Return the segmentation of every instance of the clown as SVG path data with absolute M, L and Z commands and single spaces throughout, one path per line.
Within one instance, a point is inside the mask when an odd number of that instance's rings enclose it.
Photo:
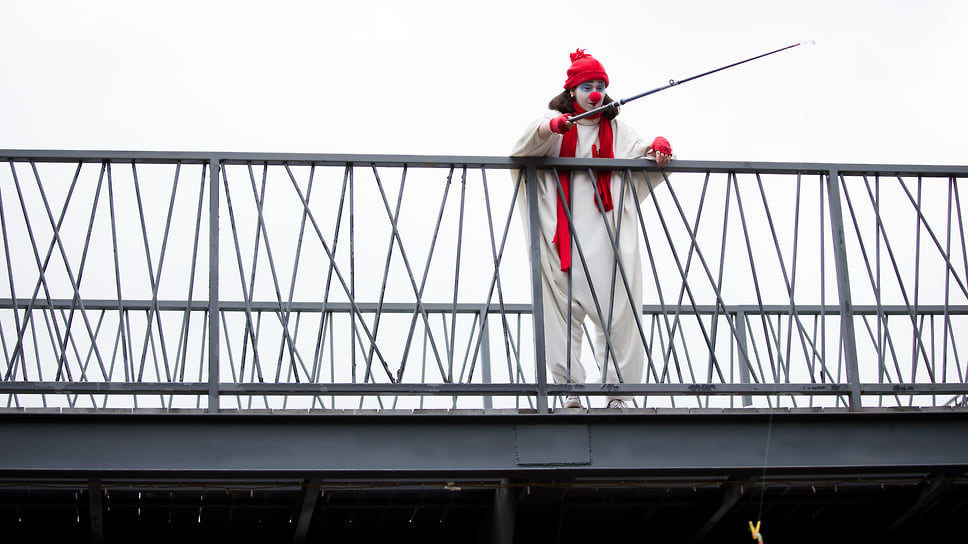
M 645 346 L 635 313 L 641 311 L 642 268 L 638 206 L 664 178 L 659 172 L 626 174 L 621 171 L 539 170 L 537 174 L 538 213 L 540 225 L 539 240 L 529 240 L 540 247 L 547 366 L 556 383 L 585 383 L 585 370 L 581 363 L 582 325 L 587 317 L 592 326 L 596 362 L 605 383 L 641 383 Z M 572 53 L 563 92 L 551 99 L 548 113 L 530 124 L 510 155 L 515 156 L 650 159 L 661 169 L 672 159 L 672 150 L 665 138 L 657 137 L 651 144 L 641 139 L 628 125 L 616 119 L 618 107 L 607 108 L 602 113 L 573 122 L 568 117 L 614 102 L 605 92 L 610 80 L 602 64 L 582 49 Z M 608 408 L 625 408 L 630 396 L 618 395 L 607 397 Z M 518 188 L 522 217 L 528 217 L 525 187 Z M 583 408 L 579 396 L 568 396 L 563 404 L 567 408 Z

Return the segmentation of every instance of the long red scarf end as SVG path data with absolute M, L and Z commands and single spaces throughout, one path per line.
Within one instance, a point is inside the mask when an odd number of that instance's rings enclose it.
M 611 173 L 607 171 L 598 171 L 596 179 L 596 187 L 600 200 L 600 208 L 606 212 L 613 210 L 613 204 L 611 196 L 611 188 L 610 183 Z M 601 156 L 596 145 L 592 143 L 592 154 L 593 158 L 600 158 Z M 609 156 L 603 158 L 612 158 L 609 152 Z M 609 141 L 609 147 L 611 147 L 611 142 Z M 604 134 L 599 137 L 603 138 Z
M 568 271 L 571 266 L 571 239 L 564 205 L 560 194 L 558 200 L 556 234 L 554 240 L 558 253 L 562 271 Z M 604 118 L 599 121 L 599 142 L 601 150 L 593 144 L 592 153 L 594 158 L 614 158 L 613 135 L 610 121 Z M 601 209 L 605 211 L 611 211 L 613 206 L 610 181 L 612 172 L 606 171 L 599 171 L 596 176 L 596 188 Z M 572 130 L 563 134 L 559 157 L 575 157 L 577 148 L 577 130 Z M 571 198 L 570 181 L 570 173 L 566 171 L 560 171 L 559 178 L 566 202 L 570 202 Z M 585 112 L 576 102 L 572 104 L 576 112 L 581 113 Z M 601 117 L 601 113 L 590 118 Z
M 571 265 L 570 250 L 570 244 L 567 249 L 563 249 L 559 241 L 559 232 L 556 233 L 552 241 L 556 248 L 559 258 L 562 271 L 568 271 Z M 568 238 L 570 243 L 570 236 L 566 234 L 563 238 Z

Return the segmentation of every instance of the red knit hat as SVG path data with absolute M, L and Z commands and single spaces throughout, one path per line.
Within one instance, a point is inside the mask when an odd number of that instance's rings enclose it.
M 602 64 L 583 49 L 578 49 L 569 55 L 572 62 L 571 66 L 567 71 L 567 79 L 564 85 L 564 89 L 570 89 L 586 81 L 598 79 L 605 81 L 606 87 L 609 82 L 607 74 Z

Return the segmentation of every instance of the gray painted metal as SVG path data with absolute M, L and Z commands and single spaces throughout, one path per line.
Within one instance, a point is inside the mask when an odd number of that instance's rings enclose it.
M 217 158 L 213 158 L 208 161 L 209 177 L 209 288 L 208 311 L 208 398 L 207 404 L 209 412 L 217 412 L 219 407 L 219 367 L 220 355 L 219 302 L 219 203 L 220 199 L 218 187 L 219 165 Z
M 92 543 L 97 544 L 104 542 L 104 518 L 101 479 L 95 476 L 88 479 L 89 510 L 91 530 L 91 539 Z
M 548 407 L 548 397 L 545 389 L 547 382 L 547 370 L 546 341 L 543 324 L 544 311 L 543 306 L 541 270 L 536 266 L 532 266 L 530 280 L 534 317 L 532 321 L 535 346 L 536 380 L 539 388 L 536 403 L 539 411 L 546 411 Z M 541 259 L 540 251 L 540 244 L 535 242 L 540 236 L 538 210 L 537 206 L 531 204 L 528 211 L 528 226 L 529 238 L 532 242 L 529 246 L 529 257 L 531 263 L 539 263 Z M 527 190 L 527 197 L 529 202 L 538 202 L 536 169 L 530 167 L 525 170 Z
M 28 150 L 0 149 L 0 160 L 9 161 L 25 160 L 40 162 L 77 162 L 98 163 L 106 161 L 165 164 L 178 162 L 199 164 L 206 163 L 214 157 L 228 164 L 261 164 L 280 165 L 284 164 L 341 166 L 351 164 L 395 167 L 409 165 L 432 168 L 449 168 L 456 165 L 503 169 L 536 165 L 550 167 L 612 169 L 641 168 L 641 161 L 625 159 L 558 159 L 491 156 L 403 155 L 230 152 L 174 152 L 87 150 Z M 842 174 L 918 175 L 940 177 L 968 175 L 968 165 L 897 165 L 850 163 L 757 162 L 737 161 L 692 161 L 678 160 L 663 169 L 668 172 L 698 171 L 748 173 L 764 172 L 783 173 L 825 174 L 834 168 Z
M 849 266 L 847 256 L 843 213 L 840 198 L 840 179 L 838 171 L 832 169 L 827 176 L 828 196 L 830 211 L 829 218 L 831 225 L 840 307 L 841 323 L 846 371 L 851 390 L 850 399 L 850 405 L 853 410 L 861 410 L 861 399 L 859 387 L 859 375 L 857 353 L 857 349 L 849 274 Z
M 964 320 L 951 317 L 968 315 L 968 280 L 962 278 L 966 240 L 960 206 L 955 214 L 950 205 L 959 200 L 956 181 L 968 174 L 965 166 L 922 166 L 678 161 L 664 170 L 668 173 L 706 174 L 697 210 L 689 182 L 664 184 L 668 191 L 650 199 L 653 205 L 641 211 L 662 223 L 662 228 L 651 231 L 642 223 L 640 234 L 654 247 L 667 246 L 673 253 L 649 264 L 671 270 L 670 263 L 674 258 L 677 271 L 660 281 L 657 275 L 652 281 L 660 287 L 657 304 L 645 304 L 639 328 L 643 343 L 657 348 L 648 350 L 648 383 L 640 384 L 565 386 L 547 383 L 540 297 L 540 274 L 531 266 L 528 284 L 536 304 L 504 303 L 498 271 L 515 206 L 504 219 L 504 237 L 499 244 L 493 228 L 486 170 L 522 170 L 532 182 L 537 169 L 557 168 L 584 169 L 612 168 L 639 173 L 653 168 L 643 161 L 490 157 L 231 153 L 166 153 L 144 152 L 4 150 L 0 153 L 9 163 L 12 177 L 0 179 L 10 190 L 6 195 L 39 188 L 42 213 L 30 213 L 39 207 L 9 198 L 0 212 L 9 220 L 3 233 L 5 247 L 31 246 L 34 255 L 6 252 L 9 298 L 0 299 L 0 336 L 7 358 L 0 394 L 7 394 L 7 408 L 25 407 L 42 411 L 50 407 L 106 409 L 127 394 L 134 408 L 160 405 L 166 409 L 193 405 L 214 412 L 226 409 L 253 409 L 253 399 L 269 410 L 270 400 L 284 407 L 290 399 L 302 401 L 302 406 L 330 408 L 350 406 L 345 396 L 358 396 L 361 408 L 365 401 L 374 401 L 383 409 L 385 396 L 392 396 L 393 407 L 402 396 L 453 397 L 453 406 L 466 399 L 488 408 L 500 401 L 532 405 L 542 412 L 556 403 L 555 395 L 574 393 L 596 397 L 618 392 L 646 396 L 642 401 L 651 407 L 665 400 L 672 406 L 710 406 L 710 402 L 733 396 L 744 405 L 813 406 L 816 400 L 859 410 L 876 410 L 887 404 L 899 409 L 921 405 L 964 408 L 967 390 L 963 358 L 958 357 L 957 340 L 963 337 Z M 412 267 L 400 231 L 404 175 L 400 178 L 395 212 L 387 197 L 394 181 L 385 184 L 378 170 L 403 167 L 403 172 L 425 169 L 445 170 L 447 179 L 434 234 L 440 233 L 447 192 L 458 168 L 461 186 L 459 206 L 452 302 L 423 300 L 423 287 L 428 281 L 433 245 L 428 253 L 422 278 L 420 268 Z M 125 264 L 147 265 L 148 275 L 131 274 L 125 269 L 125 283 L 145 282 L 151 299 L 127 298 L 133 290 L 122 288 L 117 246 L 113 247 L 115 259 L 100 259 L 114 265 L 117 299 L 103 299 L 112 291 L 94 289 L 99 271 L 71 258 L 62 241 L 74 234 L 71 221 L 64 221 L 69 201 L 72 213 L 92 217 L 100 211 L 95 197 L 89 208 L 81 196 L 57 200 L 58 189 L 68 184 L 70 177 L 58 178 L 58 172 L 76 169 L 75 182 L 83 164 L 96 164 L 87 180 L 100 182 L 104 178 L 120 197 L 122 188 L 137 194 L 122 205 L 138 211 L 131 229 L 135 233 L 128 254 L 137 254 Z M 763 186 L 782 187 L 786 193 L 795 187 L 789 180 L 765 179 L 761 175 L 795 174 L 796 216 L 800 215 L 800 185 L 802 176 L 817 176 L 822 182 L 810 181 L 821 197 L 811 210 L 817 217 L 825 217 L 823 179 L 827 180 L 833 239 L 824 231 L 808 233 L 834 245 L 840 305 L 823 304 L 827 298 L 821 273 L 820 296 L 805 295 L 812 304 L 798 304 L 803 288 L 794 293 L 799 237 L 783 238 L 776 233 L 789 226 L 778 220 L 788 209 L 769 200 Z M 160 197 L 174 204 L 179 175 L 189 165 L 199 173 L 197 207 L 184 206 L 202 226 L 196 226 L 195 243 L 207 235 L 209 259 L 191 260 L 191 285 L 204 283 L 201 272 L 194 277 L 195 264 L 207 269 L 208 293 L 194 293 L 190 288 L 186 300 L 170 300 L 184 295 L 179 290 L 161 289 L 163 265 L 175 259 L 166 256 L 167 243 L 178 244 L 168 235 L 171 224 L 188 224 L 174 217 L 171 203 L 157 224 L 145 225 L 154 201 L 141 195 L 151 184 L 137 165 L 167 166 L 152 172 L 162 176 L 172 168 L 175 178 L 161 181 L 159 190 L 171 190 Z M 383 242 L 385 261 L 402 257 L 414 292 L 390 293 L 417 300 L 413 302 L 386 302 L 387 272 L 378 302 L 357 293 L 365 291 L 356 255 L 371 251 L 372 246 L 359 242 L 362 223 L 355 217 L 380 206 L 378 200 L 353 203 L 364 195 L 363 185 L 374 180 L 387 214 L 376 218 L 387 222 L 393 235 Z M 713 241 L 704 256 L 698 234 L 710 173 L 726 174 L 727 189 L 723 215 L 738 204 L 753 285 L 723 284 L 721 263 L 718 281 L 712 271 L 723 258 L 728 239 L 725 216 L 721 232 L 712 232 Z M 290 208 L 265 208 L 267 186 L 291 198 L 297 197 L 302 221 L 297 237 L 317 235 L 319 244 L 308 251 L 317 259 L 316 268 L 300 273 L 312 278 L 337 276 L 343 290 L 331 299 L 328 279 L 324 293 L 313 292 L 307 299 L 294 300 L 296 289 L 284 290 L 275 269 L 278 264 L 292 265 L 292 286 L 296 279 L 302 245 L 298 245 L 294 255 L 276 249 L 274 260 L 271 245 L 296 237 L 271 229 Z M 890 181 L 907 212 L 916 214 L 916 242 L 899 259 L 933 264 L 902 279 L 885 229 L 873 229 L 873 222 L 858 224 L 870 212 L 880 221 L 880 192 L 883 180 Z M 491 254 L 483 259 L 485 269 L 493 256 L 494 274 L 484 271 L 492 286 L 485 299 L 466 302 L 458 298 L 473 276 L 461 268 L 463 235 L 471 235 L 475 229 L 490 233 Z M 343 173 L 344 193 L 335 195 L 340 211 L 308 206 L 313 173 L 325 167 L 332 173 Z M 388 355 L 379 330 L 381 320 L 390 321 L 390 314 L 412 315 L 406 349 Z M 336 258 L 337 242 L 344 230 L 340 228 L 347 179 L 350 183 L 349 248 L 338 248 L 349 253 L 348 270 L 341 270 Z M 755 263 L 749 232 L 768 225 L 773 238 L 764 240 L 775 256 Z M 855 275 L 855 286 L 848 283 L 847 259 L 869 249 L 877 254 L 873 260 L 863 255 L 872 286 L 864 285 L 863 273 Z M 904 294 L 904 305 L 886 304 L 880 298 L 883 275 L 896 274 L 895 286 Z M 469 185 L 484 189 L 488 223 L 464 224 L 479 203 L 470 198 Z M 754 174 L 756 183 L 745 184 L 750 193 L 762 195 L 762 206 L 750 200 L 741 205 L 737 174 Z M 775 304 L 785 300 L 784 295 L 763 300 L 758 294 L 764 279 L 783 285 L 791 304 Z M 932 192 L 935 202 L 948 203 L 948 213 L 926 212 L 922 207 L 922 189 Z M 410 347 L 422 340 L 429 342 L 434 354 L 425 356 L 419 371 L 404 374 L 421 363 Z M 303 192 L 290 167 L 310 165 L 309 187 Z M 750 300 L 730 293 L 755 288 L 758 304 L 726 304 L 727 299 Z M 919 297 L 919 289 L 928 283 L 944 284 L 944 296 Z M 864 190 L 872 192 L 866 176 L 875 176 L 877 195 L 870 203 L 861 202 Z M 84 217 L 88 230 L 78 229 L 85 246 L 94 239 L 93 221 Z M 127 229 L 129 222 L 115 220 L 112 199 L 110 232 Z M 852 288 L 858 288 L 858 300 L 869 301 L 873 294 L 876 304 L 854 306 L 850 298 Z M 219 259 L 220 252 L 233 253 L 240 272 L 235 278 L 228 259 Z M 530 235 L 535 238 L 537 225 L 534 207 L 526 215 Z M 262 292 L 254 295 L 257 266 L 272 278 L 260 279 Z M 902 176 L 918 176 L 916 200 Z M 469 375 L 456 368 L 466 338 L 465 368 L 471 368 Z M 334 319 L 352 325 L 348 333 L 333 332 Z M 322 232 L 332 227 L 316 224 L 335 219 L 336 227 L 331 239 Z M 61 163 L 68 168 L 51 168 L 50 178 L 40 163 Z M 689 317 L 696 318 L 688 340 L 683 332 Z M 248 179 L 241 183 L 228 173 L 248 171 Z M 683 228 L 689 236 L 673 240 L 669 232 Z M 524 274 L 509 273 L 505 267 L 501 272 L 523 284 Z M 881 265 L 881 254 L 887 254 L 896 270 Z M 262 168 L 262 189 L 257 188 L 255 166 Z M 861 196 L 852 202 L 847 186 L 852 185 Z M 695 291 L 713 291 L 702 300 L 693 299 Z M 421 339 L 414 328 L 420 318 L 425 331 Z M 338 341 L 340 353 L 322 355 Z M 936 178 L 930 187 L 922 187 L 922 178 Z M 202 349 L 187 345 L 204 337 Z M 527 189 L 534 201 L 535 183 L 527 183 Z M 537 260 L 536 246 L 529 248 L 532 263 Z M 871 230 L 876 230 L 875 242 L 865 241 Z M 504 178 L 491 186 L 508 189 Z M 510 316 L 518 320 L 516 332 L 508 322 Z M 437 182 L 432 180 L 421 189 L 432 190 Z M 270 165 L 276 177 L 267 185 Z M 131 179 L 123 179 L 122 171 L 131 169 Z M 491 352 L 503 341 L 503 353 Z M 303 329 L 317 329 L 299 336 L 301 322 Z M 786 259 L 787 246 L 792 247 L 790 263 Z M 303 230 L 311 220 L 314 233 Z M 248 195 L 245 181 L 251 182 L 252 195 Z M 246 219 L 239 212 L 252 206 Z M 914 350 L 902 345 L 909 338 Z M 682 304 L 687 291 L 691 304 Z M 729 243 L 744 242 L 737 235 Z M 373 180 L 362 179 L 372 170 Z M 846 208 L 840 207 L 841 189 Z M 203 204 L 206 193 L 209 199 L 207 210 Z M 735 204 L 728 190 L 735 189 Z M 335 367 L 344 374 L 333 377 Z M 207 325 L 198 327 L 202 315 Z M 148 243 L 155 238 L 162 240 L 159 244 Z M 158 233 L 149 237 L 150 226 Z M 457 323 L 465 318 L 474 324 Z M 496 286 L 499 300 L 492 298 Z M 61 218 L 54 218 L 59 205 Z M 383 372 L 376 380 L 372 372 Z M 732 408 L 734 399 L 724 400 Z M 273 289 L 263 284 L 271 280 Z
M 262 383 L 221 383 L 218 390 L 224 395 L 305 396 L 320 395 L 351 396 L 359 395 L 436 396 L 469 395 L 507 396 L 534 396 L 543 391 L 549 395 L 573 395 L 606 396 L 615 393 L 642 395 L 767 396 L 793 394 L 808 394 L 814 396 L 846 396 L 852 394 L 852 389 L 845 384 L 799 383 L 777 384 L 746 384 L 742 383 L 722 384 L 685 383 L 677 384 L 547 384 L 542 390 L 533 384 L 494 384 L 399 383 L 394 384 L 352 383 L 322 384 Z M 77 394 L 148 394 L 197 395 L 208 391 L 208 383 L 117 382 L 112 383 L 90 382 L 40 382 L 0 381 L 0 394 L 36 394 L 40 393 Z M 968 395 L 968 383 L 949 383 L 894 384 L 890 383 L 862 383 L 858 385 L 859 394 L 880 395 Z M 921 407 L 896 407 L 902 411 L 916 410 Z M 86 409 L 65 408 L 64 412 L 85 411 Z M 4 411 L 21 411 L 21 409 L 5 407 Z M 38 408 L 39 413 L 51 410 Z
M 298 514 L 293 539 L 293 543 L 300 544 L 306 542 L 313 515 L 321 492 L 320 482 L 319 478 L 306 481 L 303 485 L 301 506 Z
M 591 464 L 591 449 L 588 425 L 579 424 L 555 424 L 531 423 L 515 425 L 515 452 L 518 466 L 578 466 Z
M 517 502 L 510 480 L 506 478 L 501 480 L 500 485 L 495 489 L 494 494 L 491 541 L 495 543 L 508 543 L 513 542 L 516 514 Z
M 271 256 L 262 200 L 256 187 L 252 166 L 283 166 L 296 186 L 290 166 L 329 166 L 344 169 L 352 183 L 354 169 L 373 169 L 402 254 L 403 244 L 396 232 L 400 208 L 391 210 L 376 168 L 461 169 L 460 233 L 465 228 L 464 211 L 477 204 L 464 202 L 468 169 L 524 169 L 532 182 L 537 168 L 643 170 L 642 162 L 629 160 L 521 159 L 507 157 L 0 150 L 16 179 L 15 163 L 27 162 L 39 187 L 41 179 L 36 163 L 100 164 L 100 175 L 120 187 L 111 165 L 131 167 L 138 192 L 138 164 L 185 165 L 203 170 L 201 186 L 208 182 L 208 291 L 201 300 L 166 300 L 160 297 L 164 246 L 151 248 L 146 234 L 139 242 L 145 255 L 151 299 L 122 298 L 119 283 L 117 300 L 81 297 L 82 267 L 71 261 L 65 270 L 70 288 L 55 290 L 62 298 L 11 291 L 0 302 L 7 319 L 0 331 L 5 347 L 15 343 L 0 393 L 8 396 L 7 408 L 0 409 L 0 435 L 9 446 L 0 451 L 0 477 L 21 483 L 35 479 L 86 481 L 93 542 L 104 541 L 104 491 L 119 480 L 182 482 L 190 478 L 235 482 L 256 477 L 301 487 L 294 541 L 305 540 L 323 481 L 369 478 L 375 482 L 470 476 L 496 484 L 493 500 L 493 541 L 506 541 L 513 535 L 518 506 L 511 481 L 565 477 L 724 478 L 743 483 L 724 495 L 697 537 L 709 532 L 763 475 L 915 473 L 929 484 L 897 519 L 896 526 L 934 507 L 936 499 L 961 481 L 968 467 L 968 389 L 957 352 L 949 356 L 944 348 L 956 346 L 949 338 L 963 337 L 961 323 L 952 324 L 950 317 L 968 315 L 959 253 L 966 252 L 960 207 L 956 215 L 949 209 L 946 221 L 928 222 L 921 207 L 922 178 L 948 178 L 949 203 L 958 200 L 957 180 L 968 175 L 968 166 L 677 161 L 664 170 L 669 173 L 727 174 L 739 195 L 736 174 L 755 174 L 771 231 L 775 226 L 759 174 L 826 176 L 840 304 L 795 304 L 781 245 L 773 235 L 791 304 L 682 304 L 702 205 L 694 222 L 686 218 L 678 195 L 686 192 L 669 189 L 692 243 L 684 266 L 678 302 L 645 305 L 642 313 L 653 316 L 680 316 L 714 319 L 706 344 L 714 346 L 717 328 L 731 329 L 735 347 L 747 363 L 753 358 L 778 367 L 789 360 L 790 342 L 781 357 L 781 317 L 788 319 L 786 331 L 797 330 L 801 344 L 823 337 L 806 331 L 831 316 L 841 321 L 848 380 L 818 374 L 799 382 L 773 367 L 773 372 L 739 365 L 738 383 L 715 383 L 709 354 L 709 375 L 681 377 L 682 382 L 574 386 L 547 384 L 539 296 L 536 305 L 457 300 L 457 278 L 464 285 L 466 271 L 454 269 L 454 302 L 294 301 L 292 291 L 276 300 L 244 295 L 243 300 L 221 300 L 219 251 L 239 250 L 240 241 L 233 235 L 219 237 L 220 218 L 232 213 L 226 166 L 247 166 L 258 213 L 258 236 L 253 245 Z M 330 383 L 317 377 L 309 382 L 281 380 L 267 371 L 267 380 L 230 376 L 233 338 L 245 336 L 254 351 L 258 333 L 252 322 L 272 321 L 277 316 L 293 363 L 292 343 L 301 315 L 341 315 L 353 320 L 353 342 L 371 341 L 366 368 L 381 358 L 374 341 L 381 316 L 450 317 L 449 334 L 444 334 L 448 383 Z M 847 267 L 850 238 L 865 250 L 861 228 L 846 185 L 853 178 L 857 192 L 872 191 L 865 176 L 897 177 L 916 215 L 918 237 L 913 263 L 923 257 L 941 258 L 924 274 L 923 283 L 935 281 L 939 273 L 945 277 L 945 304 L 920 304 L 917 281 L 923 277 L 915 275 L 912 303 L 853 305 Z M 147 314 L 148 329 L 125 333 L 146 340 L 131 353 L 145 362 L 153 319 L 157 323 L 160 361 L 168 371 L 165 350 L 175 347 L 161 332 L 163 313 L 205 313 L 207 338 L 203 356 L 177 378 L 142 380 L 140 375 L 91 380 L 97 373 L 86 374 L 92 355 L 74 342 L 90 335 L 107 313 L 117 313 L 130 330 L 133 314 Z M 425 410 L 260 410 L 239 403 L 237 411 L 220 407 L 229 397 L 271 397 L 273 400 L 311 396 L 482 397 L 485 409 L 495 398 L 526 396 L 538 409 L 426 411 Z M 626 411 L 547 412 L 555 396 L 571 393 L 599 397 L 616 392 L 708 400 L 722 395 L 740 398 L 745 406 L 755 397 L 770 409 L 635 409 Z M 514 383 L 491 383 L 491 346 L 484 338 L 512 336 L 484 319 L 493 316 L 532 317 L 534 352 L 525 356 L 540 363 Z M 62 362 L 70 349 L 85 371 L 22 381 L 10 364 L 23 350 L 39 349 L 12 339 L 29 323 L 52 320 L 51 345 Z M 474 353 L 480 349 L 483 383 L 454 381 L 456 315 L 474 316 L 481 325 Z M 906 357 L 887 353 L 891 337 L 883 334 L 890 315 L 910 320 L 918 353 L 911 354 L 916 363 L 903 378 L 884 374 Z M 197 409 L 108 408 L 107 396 L 184 396 L 200 400 Z M 47 259 L 57 250 L 63 255 L 65 202 L 59 220 L 45 195 L 46 217 L 38 214 L 33 225 L 40 232 L 53 228 Z M 789 410 L 771 409 L 780 396 L 789 395 L 796 407 L 834 398 L 850 408 Z M 16 395 L 58 396 L 70 405 L 20 408 Z M 776 320 L 775 354 L 746 319 Z M 885 409 L 884 402 L 909 395 L 963 397 L 938 400 L 931 408 L 906 405 L 908 398 Z M 44 235 L 30 237 L 40 276 L 46 282 L 46 264 L 36 259 L 48 242 Z M 101 406 L 77 409 L 71 396 L 104 396 Z M 873 283 L 880 287 L 880 257 L 863 259 Z M 244 313 L 246 331 L 222 330 L 223 321 Z M 877 344 L 878 360 L 858 359 L 858 345 Z M 655 212 L 665 224 L 678 222 L 674 208 L 661 209 L 656 201 Z M 943 338 L 927 336 L 942 348 L 922 342 L 922 331 L 944 329 Z M 918 177 L 917 203 L 900 177 Z M 114 364 L 110 339 L 93 348 Z M 839 364 L 839 349 L 819 363 L 828 370 Z M 874 367 L 876 383 L 863 383 L 860 370 Z M 503 256 L 492 230 L 490 242 L 496 264 Z M 536 268 L 530 268 L 531 292 L 541 292 Z M 354 225 L 351 211 L 350 251 L 366 251 L 354 240 Z M 879 229 L 873 249 L 890 252 Z M 532 238 L 536 236 L 535 210 L 527 217 Z M 802 346 L 811 361 L 823 348 Z M 708 276 L 719 302 L 723 285 Z M 333 262 L 338 230 L 326 251 Z M 957 282 L 955 298 L 948 297 L 947 282 Z M 876 397 L 876 404 L 861 405 L 861 398 Z M 74 198 L 71 206 L 84 209 L 83 200 Z M 153 202 L 137 197 L 138 209 Z M 298 194 L 308 212 L 308 194 Z M 347 277 L 354 293 L 353 267 Z M 665 355 L 678 356 L 670 343 Z M 201 194 L 197 211 L 204 218 Z M 533 202 L 534 183 L 527 184 Z
M 968 415 L 959 413 L 726 414 L 637 415 L 604 410 L 600 413 L 479 417 L 481 414 L 298 416 L 292 417 L 212 414 L 152 416 L 136 414 L 56 415 L 30 414 L 0 416 L 0 436 L 15 447 L 0 449 L 0 475 L 7 477 L 47 477 L 87 475 L 103 477 L 273 477 L 322 478 L 373 477 L 377 478 L 442 477 L 471 474 L 482 478 L 558 476 L 736 473 L 748 476 L 756 471 L 809 473 L 968 469 Z M 562 439 L 547 440 L 558 431 Z
M 710 517 L 697 532 L 693 537 L 692 542 L 699 542 L 705 536 L 721 521 L 723 517 L 732 510 L 744 494 L 754 486 L 757 482 L 761 480 L 761 476 L 754 476 L 726 493 L 720 506 Z
M 900 527 L 932 505 L 938 498 L 958 482 L 961 475 L 957 475 L 941 474 L 928 479 L 929 484 L 920 494 L 917 500 L 909 509 L 899 516 L 888 528 L 889 531 Z

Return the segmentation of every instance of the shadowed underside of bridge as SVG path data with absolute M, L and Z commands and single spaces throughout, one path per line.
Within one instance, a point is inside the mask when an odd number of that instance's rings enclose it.
M 844 411 L 663 411 L 594 409 L 540 414 L 524 411 L 357 411 L 291 414 L 220 413 L 5 413 L 0 420 L 4 446 L 0 452 L 0 524 L 11 539 L 51 537 L 111 542 L 209 537 L 238 542 L 310 542 L 385 539 L 428 542 L 583 542 L 605 538 L 657 542 L 739 542 L 750 537 L 749 522 L 759 521 L 766 542 L 846 541 L 848 537 L 906 542 L 944 535 L 958 529 L 968 511 L 968 418 L 963 411 L 888 410 L 861 414 Z

